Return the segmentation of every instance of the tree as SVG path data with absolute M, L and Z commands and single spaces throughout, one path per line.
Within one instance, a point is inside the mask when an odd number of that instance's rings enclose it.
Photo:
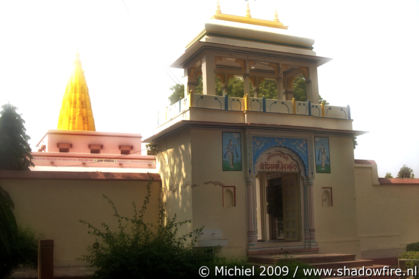
M 403 165 L 400 169 L 397 176 L 399 178 L 414 178 L 414 175 L 413 170 L 405 165 Z
M 220 78 L 217 75 L 216 80 L 216 95 L 220 96 L 224 96 L 223 95 L 224 88 L 226 92 L 225 92 L 227 96 L 234 97 L 243 97 L 244 95 L 244 82 L 242 78 L 238 76 L 233 76 L 229 78 L 226 85 L 224 87 L 224 85 Z M 198 88 L 201 90 L 196 90 L 196 93 L 202 93 L 202 78 L 198 80 L 200 81 L 200 82 L 196 89 Z
M 300 75 L 296 77 L 293 82 L 293 91 L 294 97 L 296 101 L 307 101 L 306 85 L 306 81 L 303 75 Z
M 259 98 L 264 97 L 267 99 L 276 99 L 278 95 L 277 85 L 275 81 L 274 80 L 264 79 L 259 85 L 258 92 L 258 96 Z
M 175 103 L 183 98 L 184 98 L 184 85 L 182 84 L 175 84 L 175 85 L 170 88 L 170 89 L 172 92 L 173 93 L 169 96 L 170 104 L 174 104 Z
M 357 140 L 357 136 L 353 136 L 353 148 L 355 149 L 358 144 Z
M 216 96 L 222 96 L 224 89 L 226 94 L 231 97 L 244 97 L 244 82 L 242 77 L 238 76 L 232 76 L 226 81 L 225 89 L 221 80 L 218 76 L 216 79 L 215 90 Z M 264 97 L 267 99 L 276 99 L 278 95 L 277 82 L 269 79 L 264 79 L 258 86 L 258 92 L 257 97 L 260 98 Z M 306 80 L 303 75 L 299 75 L 294 80 L 292 85 L 295 101 L 307 101 L 307 89 Z M 180 84 L 176 84 L 169 89 L 173 92 L 169 97 L 170 103 L 172 104 L 184 98 L 184 85 Z M 202 94 L 203 88 L 202 76 L 198 76 L 193 93 Z M 252 96 L 255 89 L 250 82 L 250 95 Z M 323 102 L 327 105 L 329 103 L 320 96 L 319 97 L 319 103 Z
M 388 171 L 385 175 L 385 178 L 393 178 L 392 174 L 389 172 Z
M 0 169 L 13 170 L 29 170 L 29 166 L 33 166 L 31 151 L 28 141 L 31 138 L 26 134 L 26 130 L 24 124 L 25 122 L 20 115 L 16 112 L 16 108 L 10 104 L 2 105 L 2 109 L 0 119 Z
M 0 169 L 7 170 L 29 170 L 29 166 L 33 166 L 31 151 L 28 141 L 31 138 L 26 134 L 26 130 L 24 124 L 25 122 L 20 115 L 16 112 L 16 108 L 10 104 L 2 105 L 1 117 L 0 115 Z
M 237 76 L 234 76 L 228 80 L 226 88 L 227 92 L 227 95 L 233 97 L 243 97 L 244 95 L 244 83 L 242 78 Z

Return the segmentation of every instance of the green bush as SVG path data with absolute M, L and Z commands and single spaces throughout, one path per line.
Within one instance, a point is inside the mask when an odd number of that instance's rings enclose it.
M 38 238 L 33 231 L 27 228 L 22 228 L 18 227 L 17 240 L 15 244 L 17 259 L 20 265 L 25 265 L 35 267 L 37 263 L 38 251 Z
M 407 261 L 405 262 L 406 266 L 406 268 L 414 268 L 415 266 L 419 266 L 419 251 L 407 251 L 400 256 L 400 259 L 411 259 L 411 261 Z M 419 278 L 419 274 L 418 274 L 414 277 L 417 279 Z
M 419 242 L 417 242 L 413 243 L 407 244 L 406 249 L 406 251 L 419 251 Z
M 121 278 L 127 279 L 134 278 L 200 278 L 198 271 L 201 266 L 209 267 L 210 275 L 206 278 L 221 278 L 214 276 L 215 266 L 249 268 L 253 266 L 244 259 L 227 259 L 217 256 L 218 248 L 208 248 L 194 247 L 203 229 L 195 230 L 182 236 L 178 236 L 179 228 L 190 221 L 177 222 L 175 218 L 167 218 L 166 213 L 162 207 L 160 211 L 159 221 L 156 226 L 145 222 L 144 218 L 150 198 L 150 182 L 147 188 L 148 192 L 141 208 L 137 209 L 133 202 L 133 217 L 121 216 L 112 200 L 106 196 L 103 196 L 111 206 L 117 222 L 113 229 L 107 222 L 97 226 L 85 221 L 80 221 L 88 227 L 88 233 L 95 237 L 93 244 L 89 246 L 87 255 L 82 258 L 91 266 L 95 268 L 94 278 L 102 279 Z M 279 264 L 289 266 L 288 276 L 280 276 L 280 278 L 292 278 L 296 266 L 302 267 L 306 265 L 290 261 Z M 304 278 L 301 267 L 295 278 Z M 255 278 L 259 278 L 259 268 L 255 265 Z M 267 276 L 265 278 L 279 278 Z
M 213 262 L 214 254 L 205 249 L 195 249 L 194 245 L 202 230 L 198 229 L 184 235 L 178 236 L 179 228 L 188 223 L 188 221 L 176 222 L 176 217 L 168 219 L 162 206 L 160 210 L 159 221 L 156 226 L 145 222 L 144 217 L 150 198 L 150 182 L 147 187 L 148 193 L 141 208 L 137 209 L 133 202 L 133 217 L 128 217 L 120 215 L 115 205 L 108 197 L 104 196 L 112 208 L 117 222 L 116 229 L 105 223 L 97 227 L 86 221 L 80 221 L 87 225 L 89 234 L 93 235 L 96 240 L 88 249 L 88 254 L 82 258 L 91 266 L 95 268 L 94 278 L 108 279 L 106 278 L 188 278 L 192 274 L 196 274 L 199 267 L 204 263 Z
M 4 189 L 0 187 L 0 264 L 0 278 L 7 278 L 13 270 L 20 265 L 26 265 L 35 266 L 37 261 L 37 241 L 33 232 L 27 229 L 23 229 L 18 226 L 13 212 L 14 205 L 12 200 L 9 195 Z

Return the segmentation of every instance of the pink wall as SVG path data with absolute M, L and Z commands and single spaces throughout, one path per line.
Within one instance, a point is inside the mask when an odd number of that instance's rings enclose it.
M 69 143 L 73 146 L 70 149 L 69 153 L 91 153 L 90 150 L 89 145 L 94 144 L 98 144 L 104 146 L 101 150 L 100 154 L 121 154 L 119 147 L 121 145 L 130 145 L 134 148 L 129 152 L 132 154 L 141 155 L 141 135 L 136 134 L 109 133 L 86 131 L 69 131 L 49 130 L 47 133 L 38 145 L 38 148 L 45 144 L 46 148 L 46 152 L 59 152 L 58 143 Z
M 32 153 L 35 166 L 32 170 L 46 170 L 46 166 L 50 170 L 58 170 L 61 168 L 71 168 L 88 171 L 94 168 L 101 168 L 120 169 L 146 169 L 155 170 L 156 166 L 156 161 L 154 156 L 147 156 L 141 155 L 141 143 L 142 145 L 141 135 L 136 134 L 109 133 L 89 131 L 72 131 L 50 130 L 46 134 L 37 145 L 39 151 Z M 91 145 L 101 146 L 100 153 L 91 153 Z M 129 150 L 129 154 L 121 154 L 121 146 L 132 146 Z M 60 152 L 58 145 L 70 147 L 68 152 Z

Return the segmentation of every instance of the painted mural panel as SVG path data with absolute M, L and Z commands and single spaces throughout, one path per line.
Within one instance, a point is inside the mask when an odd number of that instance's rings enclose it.
M 315 152 L 316 172 L 319 173 L 329 173 L 331 172 L 330 159 L 329 142 L 329 138 L 327 137 L 315 137 L 314 141 L 315 147 Z
M 222 132 L 222 152 L 223 152 L 222 156 L 223 160 L 222 161 L 223 171 L 242 171 L 242 165 L 241 142 L 241 138 L 240 133 L 236 132 Z

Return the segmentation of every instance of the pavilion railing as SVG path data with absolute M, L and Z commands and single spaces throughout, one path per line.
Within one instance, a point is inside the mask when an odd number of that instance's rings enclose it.
M 248 97 L 235 97 L 211 95 L 193 94 L 186 95 L 186 97 L 171 105 L 166 107 L 163 111 L 159 112 L 158 123 L 160 125 L 176 117 L 187 110 L 191 107 L 202 108 L 214 110 L 235 111 L 245 111 L 270 113 L 303 115 L 310 116 L 341 119 L 351 119 L 350 110 L 349 106 L 346 107 L 332 106 L 321 104 L 315 104 L 307 101 L 284 100 Z

